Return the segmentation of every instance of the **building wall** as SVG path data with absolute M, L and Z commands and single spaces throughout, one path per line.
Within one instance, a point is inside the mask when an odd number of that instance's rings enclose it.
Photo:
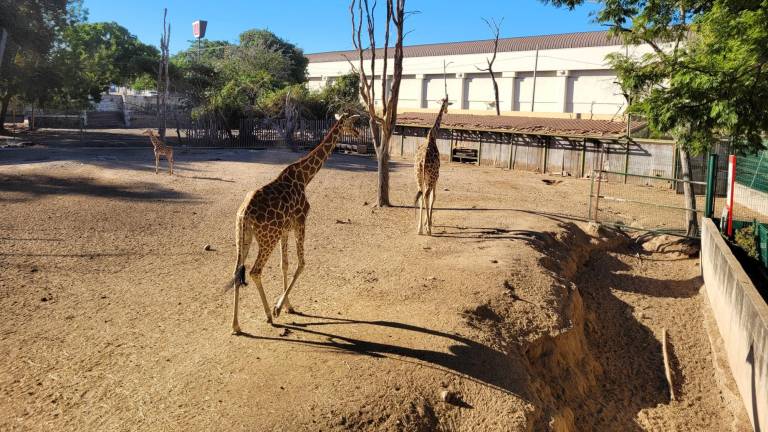
M 618 45 L 612 46 L 540 50 L 537 57 L 536 51 L 498 52 L 494 69 L 499 88 L 500 109 L 504 112 L 578 113 L 587 118 L 609 118 L 623 112 L 626 102 L 616 82 L 616 77 L 605 58 L 608 54 L 616 52 L 626 53 L 636 57 L 651 51 L 646 45 L 628 48 Z M 492 80 L 488 74 L 476 69 L 484 66 L 491 53 L 426 57 L 412 57 L 403 59 L 404 72 L 400 95 L 400 110 L 437 109 L 437 101 L 443 97 L 446 85 L 453 110 L 482 111 L 495 112 Z M 351 72 L 351 66 L 347 61 L 311 62 L 311 55 L 308 71 L 310 89 L 320 89 L 335 77 Z M 377 100 L 381 98 L 380 82 L 377 86 Z M 380 73 L 381 62 L 377 62 L 377 78 Z M 535 80 L 535 102 L 533 100 Z

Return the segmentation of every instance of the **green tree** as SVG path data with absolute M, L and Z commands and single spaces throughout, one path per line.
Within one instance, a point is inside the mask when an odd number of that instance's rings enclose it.
M 336 113 L 349 112 L 363 113 L 365 110 L 359 98 L 360 79 L 359 74 L 353 71 L 345 75 L 340 76 L 331 83 L 323 88 L 318 95 L 320 101 L 325 107 L 326 111 L 322 116 L 329 117 Z
M 730 137 L 735 152 L 752 152 L 763 147 L 762 138 L 768 129 L 768 82 L 766 78 L 768 57 L 768 0 L 659 0 L 651 2 L 644 0 L 600 0 L 602 7 L 596 17 L 597 21 L 609 25 L 614 33 L 622 36 L 627 44 L 648 44 L 654 51 L 639 58 L 617 54 L 610 57 L 624 91 L 631 97 L 630 111 L 646 116 L 652 128 L 671 135 L 677 140 L 680 151 L 683 175 L 687 175 L 690 151 L 695 154 L 709 151 L 721 137 Z M 573 8 L 585 0 L 541 0 L 546 3 Z M 689 208 L 696 208 L 692 192 L 688 186 L 685 191 Z M 696 229 L 695 215 L 688 213 L 689 233 Z
M 53 53 L 53 62 L 62 70 L 64 92 L 70 99 L 86 103 L 89 98 L 98 101 L 102 92 L 111 84 L 126 85 L 142 75 L 154 75 L 159 54 L 156 48 L 141 42 L 125 28 L 114 22 L 104 22 L 102 23 L 76 23 L 65 28 L 61 38 L 61 45 Z
M 308 60 L 304 55 L 302 50 L 294 45 L 280 38 L 270 31 L 263 29 L 253 29 L 241 33 L 239 38 L 241 48 L 251 49 L 255 48 L 257 52 L 272 52 L 278 54 L 286 60 L 287 68 L 285 71 L 285 80 L 294 83 L 306 82 L 306 69 L 308 64 Z

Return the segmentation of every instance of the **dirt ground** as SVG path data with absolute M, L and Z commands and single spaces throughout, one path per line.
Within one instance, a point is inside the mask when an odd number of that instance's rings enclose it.
M 222 289 L 234 269 L 234 214 L 247 192 L 271 180 L 297 154 L 281 151 L 177 149 L 176 175 L 155 174 L 151 148 L 80 147 L 88 144 L 48 142 L 48 147 L 0 149 L 0 430 L 631 430 L 745 430 L 743 408 L 734 403 L 711 352 L 697 260 L 647 254 L 621 235 L 597 230 L 571 216 L 586 208 L 590 182 L 571 178 L 551 187 L 538 174 L 444 164 L 438 189 L 434 237 L 416 236 L 412 201 L 415 188 L 410 162 L 395 160 L 392 175 L 392 209 L 374 208 L 375 162 L 368 158 L 335 154 L 307 188 L 312 208 L 307 229 L 307 266 L 290 298 L 299 313 L 282 315 L 273 327 L 267 324 L 252 284 L 242 290 L 240 323 L 245 335 L 231 336 L 231 293 Z M 659 341 L 664 327 L 670 336 L 677 401 L 670 401 Z M 273 255 L 263 277 L 269 298 L 276 299 L 282 284 L 278 253 Z

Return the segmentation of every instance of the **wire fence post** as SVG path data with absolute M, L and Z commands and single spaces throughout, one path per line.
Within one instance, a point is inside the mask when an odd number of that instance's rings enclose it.
M 714 199 L 717 176 L 717 168 L 718 154 L 714 153 L 709 155 L 707 171 L 705 212 L 704 217 L 709 218 L 713 218 L 714 208 Z

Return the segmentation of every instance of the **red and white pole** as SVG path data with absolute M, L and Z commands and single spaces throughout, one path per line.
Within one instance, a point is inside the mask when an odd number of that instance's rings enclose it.
M 733 233 L 733 209 L 735 189 L 734 190 L 736 171 L 736 155 L 729 155 L 728 164 L 728 169 L 727 192 L 725 210 L 728 214 L 723 216 L 726 217 L 726 232 L 727 236 L 732 237 Z M 723 224 L 721 220 L 721 225 Z

